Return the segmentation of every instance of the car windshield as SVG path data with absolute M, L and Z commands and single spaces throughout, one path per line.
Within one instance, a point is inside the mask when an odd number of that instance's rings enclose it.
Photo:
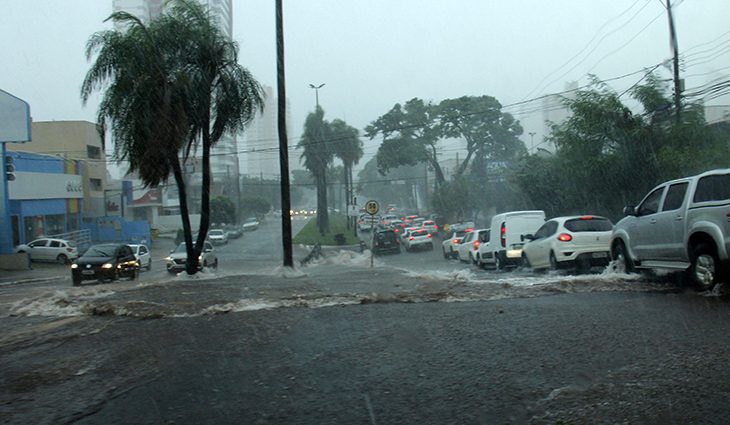
M 85 257 L 112 257 L 116 249 L 116 245 L 96 245 L 98 246 L 93 246 L 88 249 L 84 254 Z
M 730 309 L 730 0 L 274 0 L 0 0 L 0 414 L 8 424 L 229 423 L 256 424 L 705 424 L 730 423 L 728 344 Z M 195 256 L 184 244 L 205 244 Z

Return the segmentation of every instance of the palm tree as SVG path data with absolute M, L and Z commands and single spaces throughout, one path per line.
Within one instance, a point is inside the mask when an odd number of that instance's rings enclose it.
M 353 166 L 358 163 L 363 154 L 363 144 L 359 137 L 359 133 L 357 129 L 348 125 L 344 120 L 336 119 L 330 123 L 330 129 L 333 140 L 334 154 L 342 161 L 344 170 L 343 176 L 345 188 L 345 195 L 349 202 L 352 197 L 353 192 L 352 171 Z
M 81 96 L 85 103 L 94 91 L 105 89 L 98 113 L 98 119 L 103 129 L 109 121 L 114 143 L 114 156 L 119 161 L 128 161 L 130 171 L 137 171 L 146 186 L 166 182 L 171 172 L 178 188 L 185 241 L 188 254 L 186 270 L 189 274 L 197 273 L 197 263 L 209 225 L 210 201 L 210 149 L 224 134 L 239 131 L 252 119 L 256 110 L 263 108 L 262 89 L 247 70 L 238 64 L 238 47 L 219 30 L 206 9 L 194 0 L 170 0 L 165 14 L 146 25 L 130 14 L 123 12 L 113 13 L 109 19 L 125 25 L 124 29 L 98 32 L 89 39 L 86 50 L 87 59 L 97 56 L 82 84 Z M 202 184 L 201 215 L 198 239 L 194 245 L 188 214 L 186 188 L 181 165 L 202 143 Z
M 333 159 L 333 153 L 332 144 L 329 137 L 330 130 L 328 124 L 324 119 L 324 110 L 318 105 L 313 113 L 309 113 L 305 121 L 303 134 L 297 146 L 299 148 L 303 148 L 303 152 L 300 157 L 303 161 L 303 165 L 307 168 L 315 179 L 317 198 L 317 224 L 320 234 L 324 235 L 329 229 L 329 220 L 327 206 L 327 173 L 328 167 Z

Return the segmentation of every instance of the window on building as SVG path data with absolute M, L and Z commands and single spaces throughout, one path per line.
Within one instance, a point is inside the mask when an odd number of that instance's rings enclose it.
M 101 150 L 100 148 L 95 146 L 87 145 L 87 154 L 88 158 L 93 159 L 101 159 Z
M 46 225 L 47 233 L 51 235 L 61 234 L 65 232 L 65 215 L 61 214 L 56 215 L 48 215 L 45 217 L 46 221 Z
M 96 191 L 101 191 L 102 189 L 102 183 L 101 179 L 91 178 L 90 179 L 90 186 L 91 190 Z

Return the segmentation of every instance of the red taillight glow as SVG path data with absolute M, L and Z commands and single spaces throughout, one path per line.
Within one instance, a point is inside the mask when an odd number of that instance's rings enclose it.
M 459 243 L 459 239 L 453 239 L 452 242 L 453 244 L 457 244 Z
M 427 238 L 432 238 L 432 235 L 429 233 L 427 236 Z
M 401 231 L 397 228 L 395 228 L 394 231 L 395 233 L 399 233 Z
M 569 234 L 565 233 L 558 235 L 558 240 L 565 242 L 571 241 L 572 240 L 572 236 Z
M 468 228 L 464 231 L 467 232 L 471 232 L 475 229 L 471 228 Z
M 580 220 L 592 220 L 593 218 L 593 216 L 587 216 L 589 215 L 580 217 Z
M 414 240 L 414 237 L 412 236 L 408 238 L 410 239 L 408 240 Z
M 500 239 L 501 245 L 502 247 L 506 247 L 506 228 L 505 223 L 502 223 L 500 231 Z
M 474 241 L 473 244 L 474 249 L 476 249 L 480 246 L 480 242 L 478 241 Z
M 439 229 L 438 225 L 434 225 L 434 229 L 437 230 Z

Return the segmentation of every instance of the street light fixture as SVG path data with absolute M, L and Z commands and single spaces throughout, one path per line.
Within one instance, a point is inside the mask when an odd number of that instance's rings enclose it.
M 324 86 L 326 84 L 324 83 L 323 83 L 317 86 L 313 84 L 311 84 L 310 82 L 309 87 L 315 90 L 316 100 L 316 106 L 319 107 L 318 96 L 318 90 Z

